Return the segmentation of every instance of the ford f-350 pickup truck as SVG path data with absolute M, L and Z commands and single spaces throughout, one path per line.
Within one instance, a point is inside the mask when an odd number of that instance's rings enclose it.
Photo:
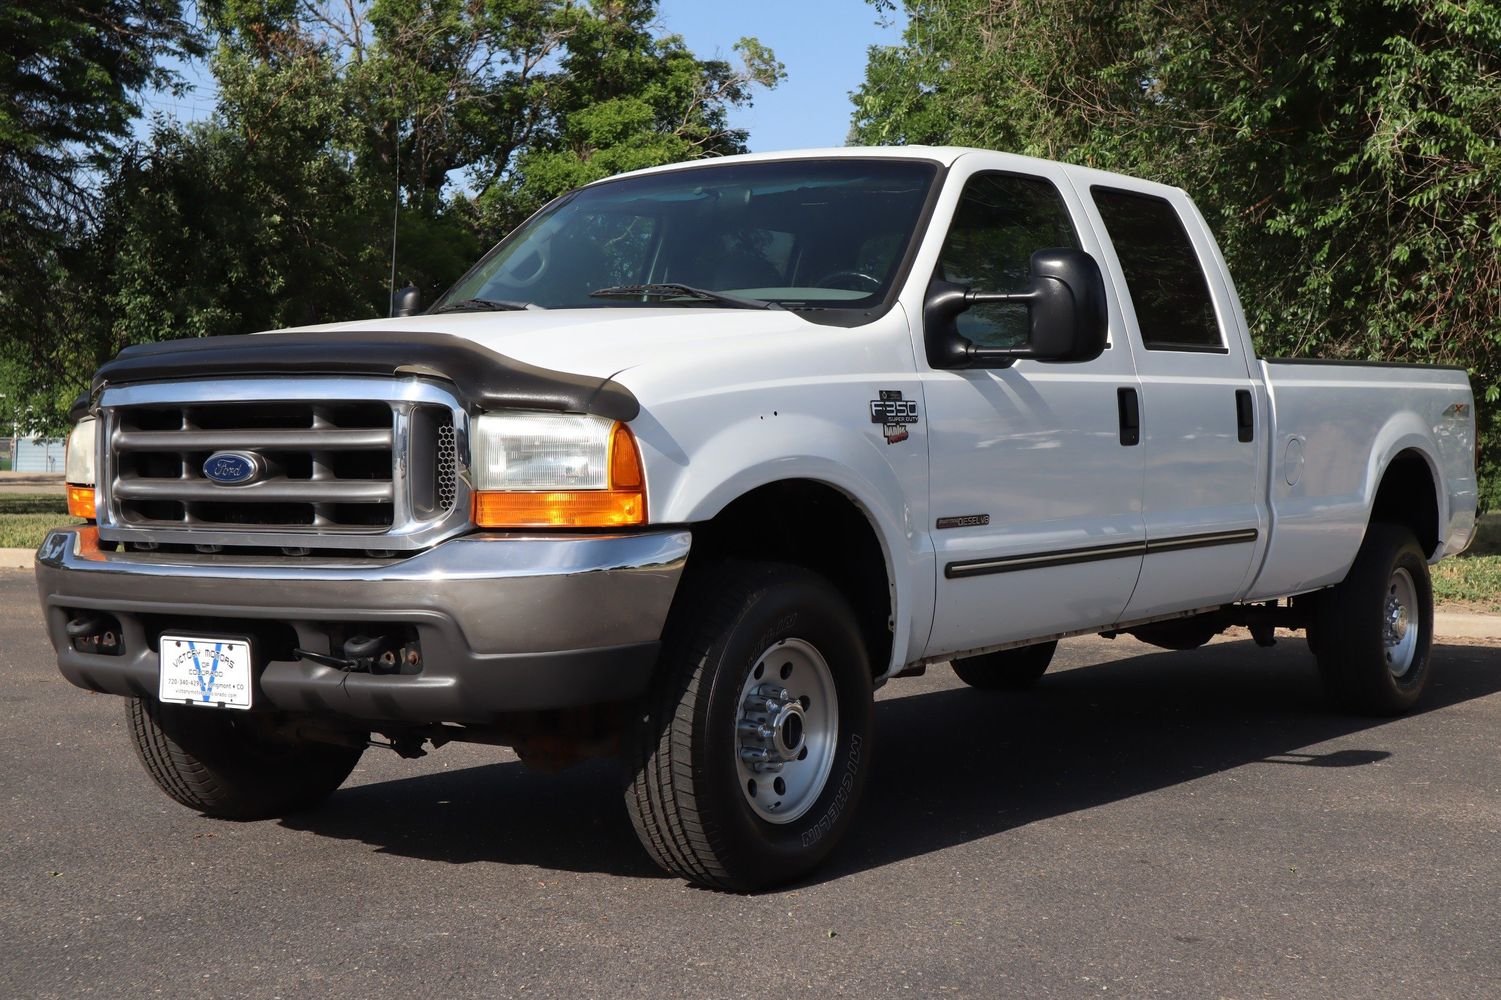
M 1231 278 L 1205 222 L 1183 190 L 1096 170 L 980 150 L 910 147 L 754 155 L 643 171 L 584 186 L 537 212 L 422 315 L 131 348 L 97 373 L 69 441 L 69 502 L 91 523 L 50 533 L 38 552 L 36 581 L 62 673 L 77 686 L 124 696 L 133 742 L 150 775 L 171 798 L 211 816 L 254 819 L 306 808 L 336 790 L 371 744 L 414 756 L 453 740 L 505 745 L 544 769 L 607 753 L 628 762 L 625 802 L 644 847 L 663 868 L 702 885 L 743 891 L 797 879 L 823 860 L 850 824 L 873 763 L 872 690 L 942 660 L 974 688 L 1021 690 L 1040 679 L 1060 637 L 1101 631 L 1188 650 L 1230 626 L 1303 629 L 1337 707 L 1390 714 L 1412 707 L 1430 678 L 1431 564 L 1469 544 L 1476 512 L 1474 399 L 1462 370 L 1257 358 Z

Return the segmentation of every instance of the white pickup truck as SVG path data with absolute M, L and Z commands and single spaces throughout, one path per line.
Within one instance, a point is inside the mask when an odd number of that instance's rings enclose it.
M 336 789 L 371 744 L 412 756 L 454 740 L 506 745 L 542 768 L 613 753 L 629 763 L 625 802 L 644 846 L 663 868 L 702 885 L 743 891 L 799 878 L 823 860 L 849 825 L 872 767 L 873 689 L 942 660 L 975 688 L 1023 689 L 1041 677 L 1060 637 L 1104 631 L 1185 650 L 1236 624 L 1267 643 L 1274 628 L 1304 629 L 1337 707 L 1387 714 L 1411 707 L 1429 681 L 1432 603 L 1428 566 L 1468 545 L 1477 512 L 1473 395 L 1462 370 L 1257 358 L 1230 275 L 1200 214 L 1184 191 L 1101 171 L 980 150 L 912 147 L 756 155 L 643 171 L 582 187 L 541 209 L 422 315 L 128 349 L 101 370 L 79 408 L 68 461 L 71 504 L 92 523 L 51 533 L 38 552 L 38 587 L 62 673 L 79 687 L 126 696 L 131 735 L 151 777 L 174 799 L 213 817 L 267 817 L 307 807 Z

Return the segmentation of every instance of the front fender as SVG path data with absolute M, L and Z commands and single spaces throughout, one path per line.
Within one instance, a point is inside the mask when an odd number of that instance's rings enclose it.
M 845 420 L 778 409 L 715 426 L 686 424 L 674 435 L 650 413 L 634 423 L 648 469 L 650 517 L 656 523 L 692 524 L 710 520 L 738 498 L 766 485 L 791 480 L 807 480 L 830 486 L 845 494 L 865 514 L 881 546 L 891 590 L 894 628 L 892 661 L 883 673 L 890 675 L 914 657 L 911 646 L 923 644 L 931 621 L 933 596 L 933 559 L 930 538 L 920 528 L 926 518 L 926 441 L 920 432 L 895 445 L 887 445 L 881 426 L 860 421 L 861 409 Z

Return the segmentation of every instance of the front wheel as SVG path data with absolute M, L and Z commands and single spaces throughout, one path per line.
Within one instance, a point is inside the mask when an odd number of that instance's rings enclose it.
M 642 844 L 664 870 L 708 887 L 746 892 L 796 880 L 824 861 L 850 823 L 868 773 L 873 691 L 868 660 L 854 615 L 838 591 L 821 577 L 796 567 L 759 563 L 727 563 L 704 573 L 669 624 L 657 678 L 643 726 L 626 806 Z
M 1426 557 L 1411 532 L 1405 527 L 1379 522 L 1371 524 L 1354 563 L 1343 583 L 1319 596 L 1311 644 L 1327 687 L 1339 708 L 1362 714 L 1393 715 L 1409 710 L 1420 699 L 1429 682 L 1433 617 L 1432 590 Z
M 364 750 L 360 748 L 278 738 L 267 730 L 262 719 L 249 713 L 164 704 L 154 699 L 129 699 L 126 706 L 128 727 L 138 756 L 155 783 L 171 798 L 208 816 L 240 820 L 274 818 L 313 806 L 337 789 L 350 774 Z

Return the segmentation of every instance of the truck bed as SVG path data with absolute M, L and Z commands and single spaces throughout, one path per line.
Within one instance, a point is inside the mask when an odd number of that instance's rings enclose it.
M 1270 544 L 1247 600 L 1265 599 L 1308 591 L 1340 581 L 1354 560 L 1368 522 L 1383 471 L 1406 451 L 1429 467 L 1431 481 L 1448 485 L 1438 491 L 1434 544 L 1428 554 L 1431 562 L 1463 550 L 1473 537 L 1477 505 L 1477 484 L 1471 461 L 1476 444 L 1473 399 L 1465 369 L 1419 365 L 1265 359 L 1258 361 L 1267 388 L 1270 418 L 1268 507 L 1271 521 Z M 1437 455 L 1441 468 L 1434 470 L 1422 451 Z

